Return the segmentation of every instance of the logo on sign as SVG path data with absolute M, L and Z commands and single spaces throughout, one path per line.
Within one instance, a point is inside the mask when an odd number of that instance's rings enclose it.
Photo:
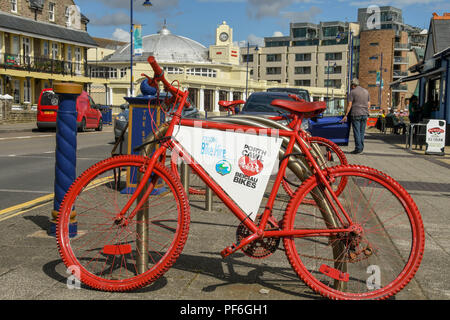
M 438 127 L 435 127 L 430 129 L 427 131 L 431 134 L 441 134 L 445 132 L 444 130 Z
M 257 159 L 253 160 L 248 156 L 242 156 L 239 160 L 238 165 L 241 170 L 245 175 L 250 177 L 258 174 L 262 171 L 263 167 L 263 165 L 261 161 Z
M 231 165 L 228 161 L 224 160 L 222 160 L 217 163 L 215 168 L 217 173 L 218 173 L 223 176 L 229 174 L 231 171 Z

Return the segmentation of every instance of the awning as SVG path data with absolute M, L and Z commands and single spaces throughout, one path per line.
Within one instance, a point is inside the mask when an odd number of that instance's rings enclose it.
M 445 71 L 445 68 L 438 68 L 440 69 L 433 70 L 425 73 L 421 73 L 414 75 L 403 77 L 389 84 L 392 86 L 400 83 L 412 81 L 419 79 L 423 77 L 428 77 Z

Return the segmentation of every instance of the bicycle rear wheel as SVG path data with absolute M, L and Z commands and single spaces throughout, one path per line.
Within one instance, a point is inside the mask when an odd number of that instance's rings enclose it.
M 309 136 L 307 141 L 316 148 L 313 150 L 319 152 L 321 158 L 316 160 L 320 168 L 323 169 L 340 165 L 347 165 L 348 163 L 347 159 L 344 153 L 340 148 L 340 147 L 330 140 L 321 137 Z M 297 188 L 302 184 L 292 171 L 288 168 L 282 181 L 282 185 L 287 194 L 292 197 Z M 338 179 L 333 182 L 333 188 L 338 196 L 346 186 L 347 180 L 346 176 Z
M 395 180 L 377 170 L 366 167 L 349 165 L 329 168 L 330 178 L 348 178 L 347 188 L 337 197 L 351 218 L 356 228 L 355 231 L 330 236 L 286 237 L 284 241 L 287 256 L 293 268 L 300 278 L 318 293 L 332 299 L 385 299 L 397 293 L 411 280 L 419 267 L 423 255 L 424 245 L 424 231 L 420 214 L 412 198 Z M 287 208 L 282 227 L 287 230 L 304 229 L 318 229 L 343 227 L 338 220 L 329 218 L 325 205 L 310 205 L 305 199 L 320 199 L 325 191 L 314 175 L 306 181 L 296 192 Z
M 189 224 L 189 208 L 184 190 L 179 182 L 169 171 L 158 162 L 155 166 L 151 178 L 145 188 L 152 187 L 153 190 L 143 207 L 127 225 L 117 224 L 116 217 L 133 193 L 133 187 L 146 167 L 146 157 L 130 155 L 125 155 L 110 158 L 96 164 L 84 172 L 73 184 L 66 195 L 60 209 L 57 228 L 57 240 L 60 253 L 66 266 L 79 275 L 82 282 L 91 287 L 107 291 L 126 291 L 145 286 L 162 276 L 172 265 L 181 252 L 187 239 Z M 78 225 L 78 235 L 72 238 L 69 234 L 69 224 L 73 222 L 74 210 L 76 214 L 75 218 Z M 134 209 L 138 201 L 135 201 L 125 216 Z

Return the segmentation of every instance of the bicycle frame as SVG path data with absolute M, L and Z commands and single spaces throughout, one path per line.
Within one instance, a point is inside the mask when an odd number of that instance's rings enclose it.
M 300 126 L 304 115 L 291 114 L 290 116 L 293 120 L 290 126 L 290 130 L 283 130 L 271 128 L 264 128 L 200 120 L 182 119 L 181 114 L 189 93 L 175 88 L 165 79 L 163 70 L 159 67 L 153 57 L 149 57 L 148 61 L 156 74 L 153 79 L 145 75 L 152 86 L 157 87 L 159 81 L 163 83 L 166 90 L 174 95 L 175 102 L 182 98 L 171 120 L 166 133 L 163 138 L 159 140 L 161 145 L 148 160 L 141 178 L 135 191 L 121 211 L 116 215 L 115 223 L 121 225 L 127 225 L 134 217 L 142 207 L 153 190 L 156 183 L 156 178 L 151 179 L 152 170 L 158 160 L 164 166 L 168 147 L 177 153 L 185 161 L 204 182 L 224 203 L 233 213 L 252 233 L 238 244 L 224 249 L 221 254 L 225 257 L 258 238 L 269 237 L 282 237 L 291 236 L 295 237 L 318 236 L 329 236 L 344 232 L 350 232 L 357 228 L 340 202 L 323 172 L 318 165 L 310 151 L 311 147 L 303 140 L 304 133 Z M 288 137 L 289 141 L 272 189 L 258 225 L 239 207 L 207 173 L 203 167 L 199 164 L 195 160 L 172 136 L 176 125 L 205 128 L 215 130 L 251 130 L 259 135 L 262 131 L 265 135 Z M 288 231 L 284 230 L 264 230 L 271 216 L 272 209 L 291 154 L 296 143 L 304 154 L 311 167 L 312 171 L 325 187 L 323 194 L 327 203 L 331 206 L 331 215 L 337 217 L 341 227 L 336 227 L 325 229 L 305 229 Z M 127 217 L 125 215 L 142 192 L 146 189 L 136 206 Z M 332 226 L 335 223 L 327 223 Z M 345 217 L 346 223 L 341 215 Z
M 324 173 L 319 167 L 310 151 L 311 147 L 302 139 L 301 118 L 294 114 L 294 127 L 292 131 L 230 124 L 202 120 L 182 119 L 176 116 L 179 110 L 177 110 L 162 141 L 161 146 L 149 159 L 147 167 L 139 185 L 127 204 L 118 215 L 116 222 L 125 223 L 134 217 L 152 191 L 156 181 L 152 181 L 141 200 L 124 221 L 125 214 L 142 191 L 149 180 L 155 163 L 159 161 L 164 165 L 166 152 L 169 147 L 180 156 L 204 182 L 223 202 L 233 213 L 252 233 L 251 235 L 241 241 L 238 245 L 234 245 L 221 255 L 225 256 L 230 254 L 258 238 L 267 237 L 282 237 L 291 236 L 296 237 L 319 236 L 329 236 L 344 232 L 351 232 L 354 228 L 351 219 L 337 198 Z M 257 134 L 276 135 L 289 138 L 289 142 L 284 155 L 290 155 L 296 142 L 312 167 L 314 173 L 323 184 L 328 192 L 323 193 L 334 215 L 340 222 L 341 228 L 319 229 L 279 230 L 264 230 L 271 216 L 273 206 L 290 157 L 285 157 L 282 161 L 259 224 L 255 223 L 224 191 L 208 174 L 205 170 L 172 136 L 175 125 L 194 127 L 216 130 L 251 130 Z M 188 95 L 184 94 L 184 101 Z

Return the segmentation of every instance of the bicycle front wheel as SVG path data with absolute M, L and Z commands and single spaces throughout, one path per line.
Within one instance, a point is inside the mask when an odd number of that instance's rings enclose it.
M 110 158 L 96 164 L 87 170 L 72 184 L 61 205 L 57 229 L 57 239 L 59 250 L 65 265 L 87 285 L 100 290 L 111 291 L 125 291 L 140 288 L 161 277 L 172 265 L 181 252 L 187 239 L 189 224 L 189 208 L 184 190 L 178 180 L 162 164 L 156 163 L 151 177 L 145 188 L 153 188 L 152 192 L 134 218 L 126 224 L 117 223 L 117 215 L 129 200 L 140 177 L 146 169 L 146 157 L 130 155 L 125 155 Z M 72 223 L 78 224 L 78 235 L 71 237 L 69 228 Z M 125 218 L 137 206 L 136 200 L 126 214 Z
M 424 231 L 421 216 L 413 200 L 404 188 L 393 179 L 377 170 L 366 167 L 349 165 L 330 168 L 328 177 L 332 179 L 347 177 L 347 186 L 338 198 L 353 222 L 354 231 L 329 235 L 325 234 L 305 237 L 285 237 L 284 242 L 287 256 L 293 268 L 302 280 L 318 293 L 333 299 L 385 299 L 397 293 L 411 280 L 419 267 L 424 249 Z M 305 229 L 329 229 L 347 227 L 340 222 L 320 200 L 326 191 L 315 176 L 307 180 L 296 192 L 287 208 L 283 223 L 284 228 L 288 230 Z M 313 205 L 306 199 L 316 199 L 317 204 Z

